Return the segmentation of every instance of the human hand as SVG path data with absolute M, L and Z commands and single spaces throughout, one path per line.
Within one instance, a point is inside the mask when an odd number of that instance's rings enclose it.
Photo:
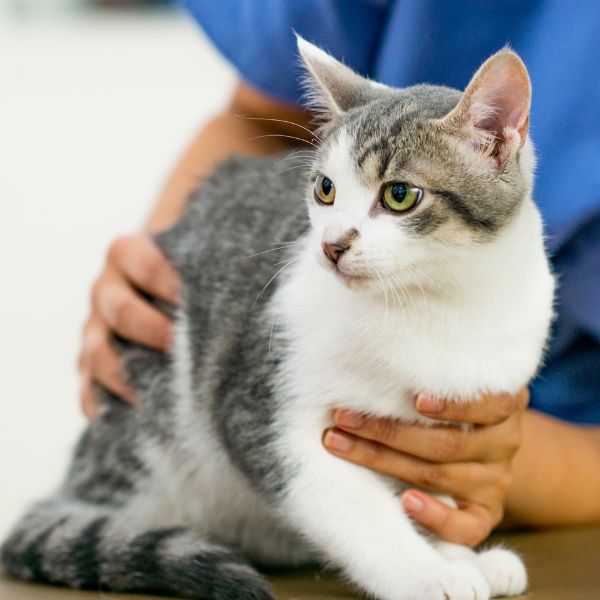
M 439 494 L 449 495 L 456 500 L 459 508 L 452 508 L 425 492 L 410 488 L 402 494 L 401 501 L 406 512 L 416 521 L 446 541 L 470 546 L 474 546 L 484 540 L 502 519 L 506 497 L 511 485 L 511 462 L 521 443 L 521 419 L 529 400 L 529 391 L 525 388 L 514 396 L 508 394 L 488 395 L 476 402 L 458 404 L 422 395 L 417 398 L 416 407 L 419 413 L 429 418 L 457 423 L 430 427 L 381 418 L 366 418 L 358 413 L 341 409 L 334 412 L 335 427 L 326 430 L 323 439 L 324 446 L 336 456 Z M 468 431 L 458 426 L 461 422 L 473 425 Z
M 104 269 L 93 285 L 91 297 L 91 313 L 84 327 L 82 347 L 78 363 L 81 376 L 81 406 L 88 419 L 93 419 L 98 411 L 92 382 L 97 381 L 128 402 L 134 402 L 133 394 L 124 381 L 119 358 L 111 344 L 112 334 L 154 349 L 165 350 L 169 349 L 172 333 L 172 322 L 142 296 L 141 292 L 177 305 L 180 292 L 180 282 L 177 273 L 151 238 L 143 233 L 119 238 L 112 243 L 108 251 Z

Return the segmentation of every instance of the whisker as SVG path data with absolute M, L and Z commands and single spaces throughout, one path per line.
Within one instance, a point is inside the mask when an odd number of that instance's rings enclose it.
M 285 169 L 276 171 L 279 175 L 287 173 L 297 169 L 302 169 L 306 170 L 308 167 L 305 165 L 296 165 Z
M 292 260 L 286 264 L 280 269 L 272 276 L 261 290 L 255 299 L 252 305 L 251 310 L 253 310 L 255 306 L 257 301 L 261 298 L 268 287 L 275 278 L 284 270 L 294 262 Z
M 307 143 L 311 145 L 316 148 L 319 146 L 312 141 L 302 138 L 296 136 L 292 136 L 283 134 L 263 134 L 265 135 L 255 136 L 249 140 L 255 140 L 265 138 L 274 137 L 278 137 L 285 138 Z
M 307 127 L 300 124 L 292 121 L 274 118 L 252 117 L 247 116 L 243 115 L 236 115 L 237 117 L 249 120 L 258 120 L 275 122 L 279 122 L 289 124 L 300 128 L 304 130 L 313 136 L 321 143 L 324 141 L 313 131 Z
M 393 275 L 393 273 L 388 273 L 387 277 L 390 282 L 391 282 L 391 286 L 390 287 L 398 306 L 402 306 L 402 301 L 400 297 L 399 292 L 397 288 L 398 284 Z
M 314 162 L 314 158 L 315 152 L 312 150 L 299 150 L 287 155 L 282 158 L 276 162 L 276 167 L 278 168 L 283 165 L 286 161 L 294 160 L 303 161 L 301 164 L 309 168 L 313 166 Z
M 281 159 L 275 164 L 275 168 L 289 167 L 292 164 L 295 166 L 301 166 L 308 169 L 313 166 L 313 160 L 308 161 L 308 157 L 304 158 L 305 157 L 291 157 L 292 161 L 297 161 L 294 165 L 294 163 L 282 164 L 288 159 Z M 299 162 L 301 159 L 304 162 Z
M 290 246 L 287 245 L 283 246 L 269 249 L 246 256 L 245 258 L 250 258 L 264 254 L 280 250 L 284 250 L 288 248 Z
M 299 257 L 291 257 L 293 258 L 285 259 L 274 264 L 273 266 L 277 266 L 281 264 L 288 263 L 295 260 L 298 260 Z
M 384 295 L 385 305 L 385 315 L 387 318 L 388 314 L 388 310 L 389 308 L 388 303 L 388 299 L 387 295 L 385 282 L 382 277 L 378 269 L 374 266 L 373 270 L 375 274 L 379 280 L 381 284 L 382 290 Z
M 306 149 L 300 149 L 291 151 L 284 156 L 279 162 L 293 158 L 299 157 L 310 158 L 314 157 L 316 154 L 314 150 Z

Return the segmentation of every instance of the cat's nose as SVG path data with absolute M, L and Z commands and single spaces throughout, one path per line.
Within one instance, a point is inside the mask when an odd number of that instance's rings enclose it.
M 345 251 L 349 249 L 353 242 L 358 236 L 358 231 L 353 228 L 334 242 L 324 241 L 323 239 L 322 244 L 323 251 L 327 258 L 335 264 L 337 264 L 340 258 Z
M 348 246 L 344 246 L 336 243 L 329 243 L 323 242 L 322 245 L 324 253 L 332 262 L 337 263 L 342 254 L 347 250 Z

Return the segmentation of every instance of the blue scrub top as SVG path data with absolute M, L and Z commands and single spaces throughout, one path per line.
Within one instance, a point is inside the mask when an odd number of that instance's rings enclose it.
M 558 316 L 545 365 L 531 387 L 532 406 L 558 417 L 580 423 L 600 423 L 600 3 L 583 1 L 541 0 L 491 2 L 484 0 L 290 0 L 181 0 L 184 5 L 243 78 L 253 86 L 284 101 L 299 103 L 302 92 L 299 82 L 300 69 L 293 31 L 322 47 L 364 75 L 398 88 L 428 81 L 463 89 L 479 65 L 491 54 L 508 44 L 522 56 L 530 72 L 533 89 L 531 135 L 537 148 L 538 164 L 535 197 L 545 220 L 549 248 L 560 285 L 557 307 Z

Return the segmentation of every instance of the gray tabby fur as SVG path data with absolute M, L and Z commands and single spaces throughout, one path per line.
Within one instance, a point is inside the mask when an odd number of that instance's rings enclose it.
M 288 251 L 267 252 L 282 242 L 298 240 L 308 228 L 306 200 L 315 168 L 342 127 L 349 134 L 356 171 L 367 186 L 376 180 L 410 180 L 410 173 L 418 172 L 440 200 L 424 212 L 405 217 L 404 225 L 411 236 L 463 236 L 485 243 L 509 223 L 526 191 L 516 162 L 508 163 L 500 178 L 476 176 L 432 122 L 449 114 L 461 97 L 460 91 L 422 84 L 402 91 L 371 87 L 359 106 L 347 95 L 343 113 L 321 128 L 322 146 L 305 158 L 231 158 L 194 194 L 177 226 L 156 237 L 159 245 L 178 270 L 184 283 L 182 304 L 176 316 L 187 338 L 193 399 L 184 406 L 172 357 L 117 341 L 140 406 L 133 408 L 100 389 L 103 407 L 100 417 L 89 425 L 79 443 L 65 482 L 53 496 L 31 507 L 1 548 L 2 567 L 14 577 L 80 588 L 154 592 L 206 599 L 270 599 L 269 586 L 251 565 L 298 565 L 315 559 L 309 545 L 276 509 L 296 470 L 281 453 L 273 420 L 287 399 L 277 384 L 277 370 L 289 339 L 274 326 L 267 306 L 281 278 L 272 279 Z M 187 482 L 195 497 L 180 486 L 171 490 L 172 478 Z M 161 506 L 142 516 L 147 504 Z

